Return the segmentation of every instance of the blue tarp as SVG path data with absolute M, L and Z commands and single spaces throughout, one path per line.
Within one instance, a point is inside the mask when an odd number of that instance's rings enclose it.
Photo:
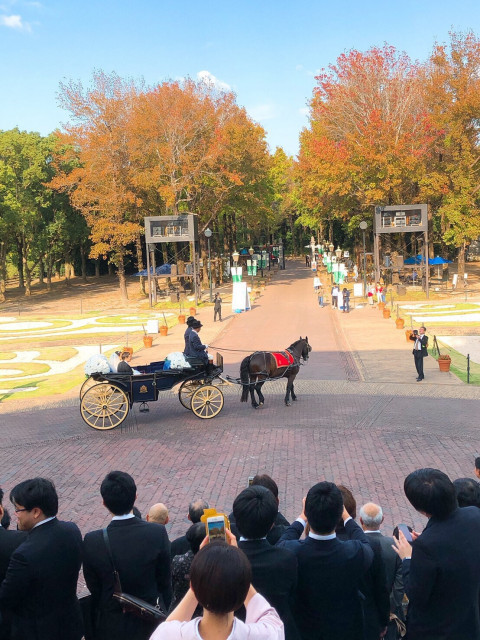
M 417 258 L 419 257 L 410 257 L 404 260 L 404 262 L 405 265 L 418 265 L 421 263 L 420 259 Z
M 171 274 L 171 265 L 169 264 L 165 264 L 157 267 L 156 266 L 155 273 L 153 271 L 153 267 L 150 267 L 150 274 L 153 275 L 167 275 Z M 135 276 L 142 276 L 147 277 L 148 273 L 147 268 L 143 270 L 138 272 L 133 275 Z

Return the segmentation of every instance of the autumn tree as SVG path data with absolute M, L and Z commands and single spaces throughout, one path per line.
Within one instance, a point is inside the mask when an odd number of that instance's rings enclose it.
M 104 256 L 117 266 L 120 288 L 123 299 L 127 298 L 125 274 L 125 261 L 128 245 L 134 243 L 141 229 L 141 201 L 134 186 L 132 165 L 130 157 L 129 137 L 131 133 L 130 121 L 133 110 L 142 88 L 132 81 L 124 81 L 115 74 L 107 75 L 102 72 L 95 72 L 91 88 L 85 89 L 80 82 L 60 83 L 59 103 L 69 111 L 73 122 L 65 127 L 65 133 L 59 135 L 61 145 L 57 158 L 59 174 L 53 181 L 54 187 L 69 194 L 72 205 L 84 215 L 91 232 L 91 257 L 96 258 Z
M 334 219 L 348 220 L 357 212 L 373 212 L 373 205 L 421 201 L 422 195 L 422 181 L 425 171 L 425 159 L 430 153 L 438 134 L 426 109 L 420 64 L 411 62 L 407 55 L 399 53 L 392 47 L 386 45 L 381 48 L 375 47 L 364 53 L 354 50 L 340 56 L 335 65 L 331 65 L 316 78 L 317 83 L 311 103 L 311 125 L 302 132 L 298 170 L 302 181 L 301 193 L 302 200 L 317 212 L 318 217 L 331 227 Z
M 465 246 L 480 235 L 480 163 L 479 140 L 480 106 L 480 41 L 473 33 L 463 34 L 452 33 L 449 46 L 436 44 L 428 65 L 426 90 L 428 106 L 436 126 L 442 133 L 430 166 L 429 178 L 432 197 L 440 222 L 442 238 L 445 244 L 458 248 L 458 260 L 459 286 L 463 286 L 463 275 L 465 267 Z

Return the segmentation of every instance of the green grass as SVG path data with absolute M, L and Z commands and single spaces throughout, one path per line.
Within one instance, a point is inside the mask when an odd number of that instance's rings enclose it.
M 450 371 L 456 375 L 461 380 L 465 383 L 467 383 L 467 357 L 450 347 L 438 341 L 441 355 L 449 355 L 451 359 Z M 480 386 L 480 364 L 470 361 L 470 384 L 477 386 Z M 428 352 L 438 361 L 438 354 L 433 352 L 433 346 Z
M 11 351 L 7 352 L 0 352 L 0 361 L 10 360 L 16 357 L 16 353 Z
M 38 329 L 34 327 L 30 329 L 23 329 L 19 330 L 15 329 L 15 322 L 7 323 L 12 326 L 10 328 L 0 329 L 0 333 L 16 333 L 20 335 L 34 331 L 46 331 L 60 328 L 69 327 L 72 322 L 64 320 L 60 320 L 53 318 L 49 318 L 45 317 L 41 318 L 34 318 L 18 316 L 17 319 L 18 323 L 25 322 L 48 322 L 50 326 L 44 327 L 39 327 Z
M 42 374 L 47 372 L 51 369 L 47 364 L 30 362 L 29 363 L 17 362 L 13 363 L 5 362 L 7 363 L 2 363 L 0 368 L 6 370 L 16 370 L 21 371 L 21 373 L 17 373 L 7 376 L 2 375 L 1 377 L 2 379 L 6 378 L 8 382 L 8 380 L 27 375 L 35 375 Z
M 78 352 L 76 348 L 65 346 L 60 346 L 54 347 L 39 348 L 40 355 L 34 360 L 49 360 L 62 362 L 66 361 L 75 356 Z

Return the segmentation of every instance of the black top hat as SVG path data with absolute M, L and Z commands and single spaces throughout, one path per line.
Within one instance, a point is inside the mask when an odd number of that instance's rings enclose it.
M 203 326 L 201 322 L 198 320 L 194 320 L 191 325 L 193 329 L 197 329 L 202 327 Z

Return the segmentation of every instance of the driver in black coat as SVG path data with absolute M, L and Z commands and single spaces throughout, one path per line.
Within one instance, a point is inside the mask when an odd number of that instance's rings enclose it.
M 202 326 L 203 326 L 201 322 L 195 319 L 192 324 L 192 330 L 189 337 L 189 342 L 188 347 L 185 353 L 188 358 L 195 358 L 201 361 L 207 366 L 208 364 L 208 352 L 207 354 L 208 345 L 203 345 L 198 334 Z

